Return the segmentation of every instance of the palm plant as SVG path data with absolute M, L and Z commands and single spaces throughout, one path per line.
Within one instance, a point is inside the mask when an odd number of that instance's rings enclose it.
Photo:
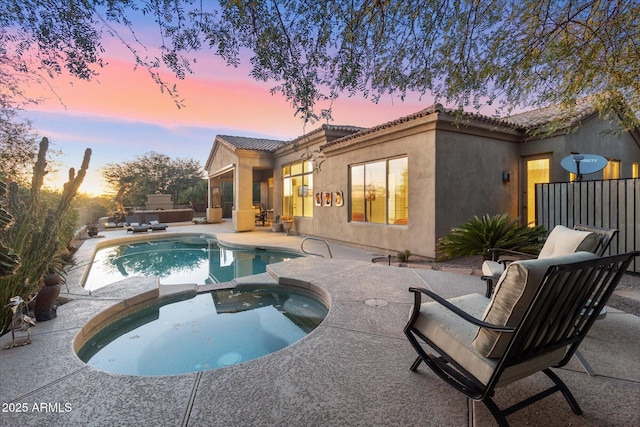
M 539 252 L 548 233 L 544 227 L 540 226 L 531 227 L 520 225 L 519 218 L 513 218 L 506 214 L 499 214 L 491 217 L 487 214 L 481 217 L 475 216 L 470 220 L 458 227 L 452 229 L 450 233 L 440 238 L 437 245 L 438 250 L 447 258 L 482 255 L 484 259 L 490 259 L 491 255 L 488 250 L 492 248 L 499 248 L 513 250 L 526 253 L 535 254 Z

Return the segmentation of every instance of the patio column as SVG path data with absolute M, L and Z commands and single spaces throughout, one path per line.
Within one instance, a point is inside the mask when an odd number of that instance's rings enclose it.
M 255 229 L 255 215 L 252 204 L 253 192 L 253 168 L 250 162 L 240 160 L 236 168 L 234 176 L 234 200 L 233 223 L 234 231 L 251 231 Z

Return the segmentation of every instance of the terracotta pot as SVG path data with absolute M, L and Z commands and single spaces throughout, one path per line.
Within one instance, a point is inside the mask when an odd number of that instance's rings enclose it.
M 34 310 L 36 321 L 40 322 L 49 320 L 57 317 L 57 307 L 55 304 L 60 293 L 62 277 L 57 274 L 51 274 L 44 277 L 44 285 L 40 290 L 36 296 Z
M 45 276 L 43 280 L 45 286 L 49 286 L 58 285 L 62 282 L 63 279 L 61 275 L 54 273 L 55 274 L 50 274 Z

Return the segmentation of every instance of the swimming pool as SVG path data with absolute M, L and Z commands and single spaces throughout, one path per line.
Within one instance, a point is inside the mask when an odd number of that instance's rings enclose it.
M 206 284 L 226 282 L 236 278 L 265 272 L 267 265 L 300 256 L 282 251 L 254 249 L 232 249 L 220 247 L 213 238 L 202 235 L 182 235 L 163 239 L 139 239 L 131 238 L 115 245 L 98 248 L 82 283 L 86 290 L 93 291 L 129 277 L 140 276 L 157 276 L 163 284 Z
M 275 286 L 222 290 L 158 302 L 150 307 L 136 311 L 106 326 L 81 346 L 77 352 L 79 358 L 89 365 L 101 370 L 121 374 L 150 376 L 180 374 L 221 368 L 254 359 L 279 350 L 299 340 L 318 326 L 327 314 L 327 307 L 317 295 L 305 289 Z

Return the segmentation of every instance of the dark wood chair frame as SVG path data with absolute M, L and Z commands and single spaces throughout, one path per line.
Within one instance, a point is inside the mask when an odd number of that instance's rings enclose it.
M 558 391 L 562 393 L 575 414 L 582 415 L 582 410 L 564 382 L 550 368 L 542 369 L 543 373 L 553 381 L 553 386 L 505 409 L 500 409 L 492 398 L 501 375 L 507 368 L 563 347 L 567 348 L 565 356 L 555 367 L 565 366 L 571 358 L 595 321 L 633 258 L 640 255 L 639 251 L 569 264 L 552 266 L 548 269 L 538 290 L 524 316 L 515 328 L 489 324 L 470 315 L 433 292 L 426 289 L 413 287 L 409 289 L 414 295 L 415 300 L 411 317 L 403 331 L 418 354 L 410 369 L 414 372 L 423 361 L 442 379 L 469 398 L 485 404 L 500 426 L 508 426 L 507 416 Z M 482 383 L 430 340 L 412 326 L 418 318 L 423 293 L 465 320 L 479 327 L 513 334 L 503 357 L 498 360 L 498 365 L 486 385 Z M 421 340 L 439 354 L 427 353 L 417 339 Z
M 610 245 L 612 240 L 618 233 L 619 229 L 608 229 L 586 225 L 578 224 L 573 227 L 574 230 L 593 232 L 598 235 L 599 241 L 594 253 L 599 256 L 604 256 Z M 513 250 L 497 248 L 491 248 L 487 250 L 492 256 L 492 260 L 500 263 L 505 266 L 509 263 L 519 259 L 534 259 L 538 256 Z M 482 275 L 481 278 L 486 284 L 486 291 L 485 296 L 490 297 L 499 277 Z M 504 256 L 507 258 L 500 258 Z
M 263 226 L 265 225 L 267 217 L 267 213 L 263 206 L 261 205 L 260 207 L 254 206 L 255 219 L 255 223 L 257 224 L 261 224 Z

